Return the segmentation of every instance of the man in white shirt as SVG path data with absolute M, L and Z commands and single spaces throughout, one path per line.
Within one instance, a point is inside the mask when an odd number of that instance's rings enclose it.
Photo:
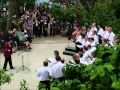
M 104 32 L 103 27 L 102 29 L 100 25 L 98 25 L 99 30 L 98 31 L 97 35 L 101 36 L 102 37 Z
M 44 65 L 45 66 L 37 71 L 37 76 L 39 79 L 41 84 L 45 84 L 45 86 L 46 90 L 50 90 L 50 84 L 49 77 L 50 77 L 48 69 L 48 62 L 46 61 L 43 62 Z
M 85 61 L 89 58 L 89 52 L 87 47 L 85 45 L 83 48 L 84 55 L 83 53 L 82 60 Z
M 61 59 L 58 55 L 56 58 L 57 62 L 54 66 L 53 64 L 53 68 L 52 66 L 50 73 L 50 76 L 56 79 L 59 79 L 61 82 L 64 78 L 63 67 L 66 65 L 61 62 Z
M 105 34 L 103 38 L 106 39 L 107 39 L 108 43 L 112 46 L 115 46 L 113 44 L 115 40 L 115 34 L 113 32 L 111 27 L 108 27 L 107 32 Z
M 109 27 L 108 30 L 109 35 L 108 38 L 109 41 L 114 42 L 115 38 L 115 34 L 113 32 L 111 27 Z
M 92 26 L 91 31 L 96 31 L 97 33 L 98 29 L 96 27 L 96 23 L 93 23 Z
M 93 63 L 96 59 L 96 53 L 94 51 L 91 55 L 91 60 L 88 61 L 88 65 L 90 64 L 94 64 Z
M 99 44 L 99 37 L 97 36 L 97 32 L 95 31 L 93 31 L 92 38 L 94 38 L 94 42 L 97 44 Z
M 77 52 L 80 51 L 83 46 L 84 46 L 85 42 L 85 36 L 83 35 L 81 35 L 81 38 L 77 39 L 76 44 L 76 50 Z
M 92 56 L 90 55 L 94 52 L 95 52 L 96 49 L 93 49 L 89 44 L 88 46 L 88 50 L 90 58 Z
M 89 32 L 88 38 L 92 38 L 92 34 L 94 30 L 95 31 L 97 32 L 98 31 L 96 27 L 96 23 L 93 23 L 90 31 Z
M 54 51 L 54 56 L 56 57 L 53 58 L 48 58 L 47 60 L 49 61 L 49 65 L 52 66 L 56 64 L 57 62 L 56 58 L 58 55 L 59 57 L 59 51 L 57 50 Z
M 92 36 L 91 28 L 89 27 L 88 26 L 87 31 L 86 37 L 91 38 Z

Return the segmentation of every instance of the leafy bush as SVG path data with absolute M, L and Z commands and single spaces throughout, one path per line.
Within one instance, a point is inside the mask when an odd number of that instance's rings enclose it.
M 7 24 L 7 19 L 5 18 L 0 18 L 0 31 L 4 31 L 5 32 Z
M 13 74 L 7 74 L 4 70 L 0 69 L 0 86 L 6 83 L 8 83 L 8 85 L 11 81 L 11 76 L 13 76 Z
M 52 6 L 51 11 L 51 15 L 55 17 L 57 19 L 61 21 L 69 21 L 73 22 L 74 19 L 76 19 L 80 25 L 83 25 L 88 26 L 92 24 L 90 23 L 96 22 L 96 23 L 101 25 L 104 26 L 109 26 L 113 27 L 113 31 L 119 36 L 120 36 L 120 24 L 119 26 L 120 20 L 118 11 L 119 13 L 120 11 L 119 7 L 120 3 L 120 0 L 100 0 L 100 1 L 98 0 L 93 7 L 90 12 L 87 12 L 83 6 L 81 4 L 76 7 L 77 6 L 73 6 L 68 8 L 62 8 L 58 6 L 54 5 Z
M 28 90 L 30 89 L 26 86 L 30 85 L 26 82 L 27 81 L 23 79 L 20 83 L 20 87 L 21 85 L 20 90 Z
M 83 65 L 74 65 L 68 64 L 64 69 L 65 78 L 65 82 L 61 82 L 57 85 L 60 89 L 61 90 L 119 90 L 120 88 L 120 57 L 120 45 L 117 45 L 119 46 L 108 48 L 109 47 L 98 46 L 97 49 L 98 58 L 97 59 L 93 64 L 87 66 Z M 101 58 L 103 59 L 100 59 Z

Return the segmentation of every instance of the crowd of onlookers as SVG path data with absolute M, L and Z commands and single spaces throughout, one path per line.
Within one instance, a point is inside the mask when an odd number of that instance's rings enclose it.
M 38 38 L 52 36 L 54 37 L 55 35 L 60 33 L 64 36 L 65 36 L 70 33 L 67 33 L 67 31 L 70 31 L 70 27 L 71 27 L 70 23 L 66 21 L 59 21 L 55 18 L 51 16 L 50 16 L 49 12 L 49 8 L 45 7 L 38 7 L 36 6 L 32 9 L 28 9 L 24 10 L 24 11 L 19 18 L 16 19 L 14 18 L 11 20 L 9 30 L 7 30 L 7 34 L 2 32 L 0 32 L 0 43 L 4 43 L 2 42 L 6 40 L 5 39 L 11 38 L 13 42 L 13 45 L 14 47 L 17 46 L 19 47 L 24 46 L 25 43 L 27 47 L 29 49 L 31 49 L 30 44 L 32 41 L 32 39 L 37 37 Z M 3 46 L 2 44 L 1 47 Z

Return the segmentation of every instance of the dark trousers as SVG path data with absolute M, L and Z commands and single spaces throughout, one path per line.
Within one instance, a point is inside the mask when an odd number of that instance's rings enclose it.
M 13 68 L 11 57 L 11 55 L 7 56 L 9 57 L 5 57 L 5 61 L 4 64 L 3 69 L 6 69 L 7 65 L 8 62 L 11 69 Z
M 40 81 L 40 83 L 45 85 L 46 90 L 50 90 L 50 81 Z
M 42 33 L 42 29 L 39 29 L 38 32 L 38 36 L 41 37 Z
M 34 29 L 34 33 L 37 38 L 38 36 L 38 30 L 39 32 L 38 26 L 35 26 Z
M 82 51 L 82 49 L 77 47 L 77 45 L 83 45 L 81 43 L 77 42 L 76 43 L 76 52 Z
M 48 28 L 43 28 L 43 36 L 47 37 L 48 35 Z
M 51 28 L 50 28 L 50 36 L 54 36 L 55 34 L 55 29 Z

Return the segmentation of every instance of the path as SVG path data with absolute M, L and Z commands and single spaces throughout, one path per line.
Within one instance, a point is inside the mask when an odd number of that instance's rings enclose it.
M 31 90 L 35 90 L 37 89 L 38 81 L 36 77 L 36 70 L 41 67 L 42 67 L 42 63 L 45 59 L 46 58 L 54 57 L 53 51 L 55 50 L 59 50 L 60 51 L 60 55 L 65 58 L 66 62 L 67 61 L 71 60 L 71 57 L 67 56 L 65 56 L 61 53 L 65 50 L 64 49 L 68 44 L 68 40 L 66 38 L 58 36 L 54 37 L 50 37 L 44 38 L 46 37 L 41 38 L 37 38 L 33 40 L 32 47 L 33 48 L 30 52 L 26 52 L 24 56 L 25 66 L 26 66 L 32 71 L 26 71 L 28 70 L 23 71 L 19 71 L 17 74 L 16 71 L 20 68 L 21 64 L 21 56 L 19 56 L 17 55 L 21 52 L 19 51 L 16 53 L 12 55 L 13 60 L 13 64 L 16 69 L 14 70 L 9 70 L 9 66 L 8 68 L 9 72 L 8 70 L 7 73 L 14 73 L 14 77 L 13 75 L 12 80 L 10 84 L 4 84 L 1 88 L 1 90 L 19 90 L 20 86 L 20 81 L 24 79 L 30 84 L 28 85 L 30 89 Z M 1 55 L 0 58 L 0 68 L 2 68 L 4 59 L 3 55 Z

